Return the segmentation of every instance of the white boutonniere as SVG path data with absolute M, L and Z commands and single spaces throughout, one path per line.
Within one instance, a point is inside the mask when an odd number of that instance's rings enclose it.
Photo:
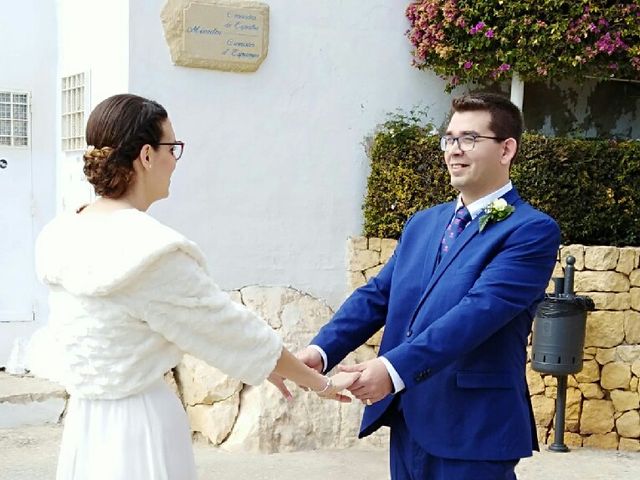
M 513 213 L 515 211 L 515 207 L 507 203 L 503 198 L 499 198 L 490 203 L 487 207 L 485 207 L 483 215 L 479 218 L 479 231 L 482 232 L 489 222 L 498 222 L 503 220 Z

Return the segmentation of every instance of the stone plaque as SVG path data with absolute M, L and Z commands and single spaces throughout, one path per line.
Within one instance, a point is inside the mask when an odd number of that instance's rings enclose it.
M 190 1 L 186 0 L 169 0 L 161 13 L 166 39 L 169 45 L 173 62 L 178 65 L 241 72 L 251 72 L 256 71 L 266 56 L 268 48 L 269 7 L 265 4 L 252 1 L 212 0 Z

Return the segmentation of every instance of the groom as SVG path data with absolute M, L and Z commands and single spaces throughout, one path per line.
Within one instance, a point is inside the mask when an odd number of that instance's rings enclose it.
M 457 200 L 418 212 L 408 220 L 394 254 L 378 275 L 353 293 L 307 347 L 297 355 L 309 366 L 326 372 L 381 328 L 385 327 L 378 358 L 342 370 L 362 372 L 361 377 L 349 390 L 366 405 L 359 437 L 369 435 L 383 425 L 391 426 L 390 462 L 392 479 L 466 480 L 515 479 L 514 468 L 520 458 L 529 456 L 538 445 L 525 374 L 527 340 L 537 304 L 542 298 L 553 268 L 561 235 L 555 222 L 520 199 L 508 176 L 519 147 L 523 126 L 522 115 L 516 106 L 501 96 L 490 94 L 470 94 L 453 100 L 451 121 L 440 143 L 453 187 L 460 192 Z

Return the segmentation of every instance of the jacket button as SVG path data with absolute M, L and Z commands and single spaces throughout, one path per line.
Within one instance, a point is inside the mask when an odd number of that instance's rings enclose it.
M 406 332 L 406 336 L 409 337 L 412 335 L 412 331 L 411 329 Z

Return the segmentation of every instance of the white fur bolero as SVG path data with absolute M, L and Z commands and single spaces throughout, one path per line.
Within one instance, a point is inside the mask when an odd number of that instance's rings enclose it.
M 66 214 L 55 219 L 41 232 L 36 245 L 36 264 L 38 276 L 50 289 L 50 319 L 46 329 L 52 349 L 44 348 L 31 354 L 31 368 L 34 374 L 51 378 L 66 387 L 70 394 L 87 398 L 116 399 L 140 392 L 178 363 L 185 351 L 230 375 L 250 384 L 260 384 L 274 368 L 282 349 L 282 340 L 266 323 L 241 305 L 234 303 L 213 281 L 207 272 L 204 258 L 196 244 L 141 211 L 129 209 L 106 214 Z

